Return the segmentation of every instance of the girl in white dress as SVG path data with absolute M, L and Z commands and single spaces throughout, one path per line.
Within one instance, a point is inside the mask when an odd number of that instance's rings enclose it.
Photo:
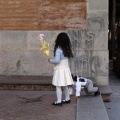
M 50 63 L 55 65 L 54 67 L 54 71 L 52 83 L 55 87 L 56 86 L 57 101 L 51 104 L 57 106 L 62 106 L 63 103 L 69 103 L 71 102 L 69 93 L 67 85 L 68 86 L 73 84 L 73 80 L 71 74 L 70 67 L 69 69 L 68 59 L 72 58 L 73 56 L 71 48 L 71 43 L 69 38 L 67 34 L 68 33 L 61 32 L 63 33 L 60 33 L 57 37 L 57 38 L 55 42 L 54 53 L 54 58 L 52 59 L 48 58 L 48 60 Z M 65 96 L 65 98 L 66 99 L 62 100 L 62 88 L 63 89 Z

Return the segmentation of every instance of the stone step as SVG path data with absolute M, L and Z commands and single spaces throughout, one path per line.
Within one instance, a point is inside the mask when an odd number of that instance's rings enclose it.
M 3 76 L 1 74 L 0 79 L 0 84 L 51 84 L 52 82 L 52 76 L 15 76 L 17 75 Z M 87 78 L 92 80 L 94 85 L 96 85 L 96 79 L 93 77 L 87 77 Z
M 109 86 L 110 85 L 99 85 L 98 87 L 99 89 L 104 102 L 110 102 L 110 95 L 112 94 L 112 90 L 111 89 Z
M 33 76 L 27 75 L 29 76 L 25 75 L 26 76 L 18 75 L 0 75 L 0 81 L 1 85 L 3 83 L 10 84 L 8 83 L 16 84 L 20 83 L 18 84 L 30 84 L 28 83 L 33 84 L 37 84 L 35 83 L 40 84 L 38 83 L 45 84 L 50 84 L 52 80 L 52 76 Z
M 0 79 L 0 90 L 55 90 L 55 88 L 52 84 L 52 76 L 20 76 L 22 75 L 18 76 L 16 75 L 4 76 L 4 75 L 2 76 L 1 74 Z M 96 86 L 96 82 L 95 78 L 91 77 L 88 77 L 89 80 L 90 78 L 93 82 L 94 86 Z
M 55 88 L 56 87 L 52 86 L 52 77 L 42 76 L 0 76 L 0 90 L 55 90 Z
M 103 102 L 101 95 L 97 96 L 89 95 L 81 95 L 80 98 L 77 99 L 77 107 L 76 120 L 109 120 L 108 115 Z
M 7 84 L 20 85 L 28 85 L 32 84 L 30 85 L 40 84 L 43 85 L 41 84 L 47 85 L 52 84 L 52 80 L 51 79 L 39 80 L 21 80 L 23 79 L 19 80 L 15 79 L 17 80 L 0 80 L 0 84 Z
M 35 85 L 31 84 L 13 84 L 15 85 L 11 84 L 3 84 L 1 85 L 0 83 L 0 90 L 15 90 L 28 91 L 54 91 L 55 89 L 56 88 L 52 85 L 48 85 L 42 84 L 44 85 L 38 84 L 33 84 Z

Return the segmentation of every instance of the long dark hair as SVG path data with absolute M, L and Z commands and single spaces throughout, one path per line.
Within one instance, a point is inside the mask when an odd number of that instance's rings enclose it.
M 58 47 L 60 47 L 63 51 L 64 56 L 70 58 L 74 57 L 73 56 L 73 54 L 71 48 L 71 43 L 69 38 L 67 34 L 68 33 L 61 32 L 63 33 L 60 33 L 57 37 L 55 41 L 54 54 L 55 57 L 55 52 Z

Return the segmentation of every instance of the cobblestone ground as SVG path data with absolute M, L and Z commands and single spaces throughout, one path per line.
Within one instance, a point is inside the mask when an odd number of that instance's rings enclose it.
M 76 114 L 76 100 L 72 98 L 71 97 L 72 102 L 69 104 L 65 104 L 61 107 L 51 105 L 52 102 L 56 101 L 56 96 L 55 91 L 0 91 L 0 120 L 75 120 Z

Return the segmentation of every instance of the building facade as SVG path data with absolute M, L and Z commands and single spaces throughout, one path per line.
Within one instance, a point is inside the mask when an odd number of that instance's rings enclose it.
M 72 43 L 72 47 L 74 55 L 74 58 L 70 60 L 70 67 L 72 72 L 80 76 L 89 77 L 95 77 L 97 81 L 97 84 L 102 85 L 108 85 L 109 66 L 108 43 L 108 0 L 28 0 L 11 0 L 3 1 L 5 0 L 0 0 L 0 60 L 0 75 L 24 75 L 47 76 L 52 76 L 53 72 L 53 65 L 48 63 L 47 58 L 44 54 L 40 52 L 40 43 L 37 36 L 41 33 L 44 34 L 44 38 L 50 45 L 51 57 L 53 57 L 53 53 L 54 43 L 57 35 L 61 32 L 67 32 L 70 38 Z

